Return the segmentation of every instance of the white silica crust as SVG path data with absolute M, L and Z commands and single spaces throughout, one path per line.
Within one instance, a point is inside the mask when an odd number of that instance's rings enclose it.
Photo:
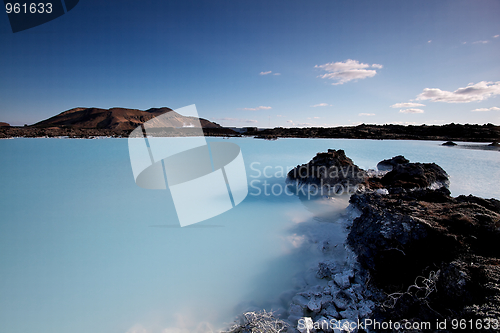
M 344 256 L 327 256 L 322 260 L 318 261 L 316 265 L 310 268 L 309 278 L 304 281 L 301 290 L 293 297 L 288 310 L 289 314 L 288 320 L 292 326 L 305 332 L 303 323 L 313 323 L 322 327 L 332 327 L 331 323 L 354 322 L 369 317 L 374 307 L 374 302 L 367 297 L 370 293 L 362 276 L 358 276 L 361 270 L 356 255 L 345 243 L 340 244 L 343 248 Z M 345 238 L 354 219 L 360 215 L 360 211 L 350 205 L 346 208 L 342 217 L 338 222 L 342 227 Z M 356 328 L 349 329 L 346 324 L 343 329 L 336 332 L 355 332 Z M 327 241 L 319 237 L 315 240 L 319 243 Z M 315 279 L 310 277 L 311 273 L 315 274 Z

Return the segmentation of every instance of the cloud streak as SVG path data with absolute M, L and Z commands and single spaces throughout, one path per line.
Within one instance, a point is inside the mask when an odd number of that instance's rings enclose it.
M 373 113 L 359 113 L 358 116 L 375 116 L 375 114 Z
M 472 112 L 481 112 L 496 111 L 500 111 L 500 108 L 498 107 L 492 107 L 490 108 L 480 108 L 472 110 Z
M 414 122 L 409 122 L 395 121 L 397 122 L 392 122 L 392 124 L 399 125 L 407 125 L 405 126 L 411 125 L 415 125 L 418 123 Z
M 264 72 L 260 72 L 259 75 L 267 75 L 271 74 L 277 76 L 281 75 L 281 73 L 274 73 L 271 71 L 262 71 Z
M 417 96 L 416 100 L 429 100 L 433 102 L 458 103 L 466 103 L 485 100 L 493 96 L 500 94 L 500 81 L 494 82 L 486 81 L 482 81 L 475 84 L 471 83 L 466 87 L 458 89 L 452 92 L 443 90 L 436 88 L 425 88 L 422 93 Z
M 316 65 L 315 68 L 318 68 L 327 72 L 327 73 L 319 76 L 320 78 L 333 80 L 337 81 L 331 84 L 334 85 L 340 85 L 350 81 L 363 79 L 375 76 L 377 73 L 376 69 L 380 69 L 384 67 L 380 64 L 376 64 L 368 65 L 370 64 L 361 63 L 356 60 L 349 59 L 343 62 L 328 63 L 321 65 Z M 368 68 L 376 68 L 372 70 Z
M 415 103 L 410 102 L 406 103 L 398 103 L 391 105 L 391 108 L 408 108 L 415 107 L 424 106 L 426 105 L 419 103 Z
M 401 113 L 413 114 L 420 113 L 424 113 L 424 110 L 420 109 L 412 108 L 408 109 L 402 109 L 398 112 Z
M 268 110 L 273 108 L 269 106 L 258 106 L 260 107 L 252 108 L 242 108 L 239 110 L 253 111 L 264 110 Z
M 332 106 L 326 103 L 320 103 L 318 104 L 313 105 L 310 107 L 321 107 Z

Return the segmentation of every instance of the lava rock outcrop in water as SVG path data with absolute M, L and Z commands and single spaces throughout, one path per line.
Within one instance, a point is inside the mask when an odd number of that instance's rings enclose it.
M 357 255 L 360 263 L 372 276 L 372 286 L 388 295 L 380 299 L 374 316 L 384 320 L 407 320 L 423 321 L 451 319 L 500 320 L 500 219 L 500 201 L 493 199 L 483 199 L 471 195 L 467 196 L 452 197 L 448 189 L 449 182 L 446 172 L 436 164 L 407 163 L 394 165 L 394 169 L 377 181 L 388 188 L 388 194 L 384 195 L 374 192 L 351 196 L 350 203 L 362 213 L 354 220 L 347 238 L 347 243 Z
M 287 174 L 287 182 L 296 182 L 303 184 L 315 185 L 323 188 L 326 187 L 330 190 L 337 192 L 342 188 L 342 192 L 350 192 L 351 189 L 363 189 L 367 184 L 368 176 L 366 172 L 353 163 L 351 159 L 346 156 L 344 150 L 338 150 L 330 149 L 325 153 L 318 153 L 308 164 L 298 165 Z
M 399 155 L 389 159 L 387 159 L 382 161 L 377 164 L 377 169 L 381 171 L 391 171 L 396 165 L 405 164 L 409 163 L 409 160 L 404 157 L 405 156 Z
M 350 197 L 350 210 L 359 213 L 347 223 L 348 234 L 346 243 L 357 259 L 345 272 L 335 271 L 335 267 L 325 261 L 318 265 L 317 278 L 329 280 L 328 287 L 348 290 L 355 287 L 360 289 L 359 295 L 351 298 L 348 306 L 341 306 L 341 292 L 312 288 L 297 294 L 291 305 L 290 318 L 295 319 L 307 315 L 315 321 L 322 322 L 331 318 L 350 320 L 369 318 L 386 322 L 426 322 L 447 321 L 448 327 L 439 332 L 452 331 L 451 322 L 458 320 L 483 324 L 481 331 L 496 331 L 500 324 L 500 211 L 500 201 L 493 199 L 483 199 L 471 195 L 451 197 L 448 174 L 435 163 L 411 163 L 401 155 L 381 162 L 379 171 L 370 170 L 366 172 L 355 165 L 342 150 L 329 150 L 328 153 L 319 153 L 308 163 L 297 167 L 288 174 L 288 181 L 295 180 L 301 183 L 321 185 L 339 183 L 362 184 L 366 187 L 363 193 L 357 192 Z M 353 169 L 360 177 L 353 177 L 351 173 L 338 173 L 331 177 L 327 171 Z M 434 325 L 429 331 L 438 330 Z

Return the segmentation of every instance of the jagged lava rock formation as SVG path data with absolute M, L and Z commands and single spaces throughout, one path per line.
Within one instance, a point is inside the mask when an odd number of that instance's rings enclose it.
M 396 165 L 405 164 L 409 163 L 409 160 L 404 157 L 405 156 L 399 155 L 389 159 L 387 159 L 382 161 L 377 164 L 377 169 L 381 171 L 391 171 Z
M 318 153 L 308 164 L 298 165 L 287 174 L 287 181 L 293 183 L 315 185 L 336 192 L 349 192 L 348 189 L 352 189 L 354 193 L 354 188 L 364 188 L 367 184 L 368 176 L 366 172 L 353 163 L 351 159 L 346 156 L 344 150 L 336 150 L 330 149 L 325 153 Z
M 449 188 L 449 181 L 447 173 L 439 166 L 434 163 L 406 163 L 404 164 L 396 164 L 391 171 L 386 174 L 380 179 L 380 183 L 386 188 L 393 191 L 399 191 L 399 189 L 410 189 L 421 188 L 437 189 L 442 187 Z
M 448 188 L 449 181 L 445 171 L 435 164 L 408 163 L 397 165 L 379 181 L 387 188 L 389 194 L 384 195 L 374 192 L 351 196 L 350 204 L 362 213 L 354 220 L 346 242 L 357 255 L 360 263 L 371 275 L 374 288 L 385 292 L 388 296 L 380 299 L 374 316 L 382 320 L 422 320 L 449 319 L 498 320 L 500 316 L 500 247 L 500 201 L 469 196 L 451 197 Z
M 454 197 L 450 196 L 448 175 L 441 167 L 433 163 L 411 163 L 401 155 L 378 163 L 382 172 L 367 173 L 372 176 L 360 179 L 367 186 L 365 192 L 352 194 L 347 212 L 351 216 L 346 224 L 348 233 L 346 241 L 347 251 L 352 251 L 344 265 L 326 260 L 318 264 L 317 277 L 328 281 L 326 286 L 312 286 L 296 295 L 290 305 L 289 320 L 293 322 L 304 317 L 313 322 L 326 324 L 334 319 L 340 321 L 355 321 L 370 318 L 380 321 L 433 322 L 447 320 L 449 329 L 452 320 L 480 320 L 484 325 L 481 331 L 496 331 L 494 324 L 500 319 L 500 246 L 500 201 L 493 199 L 483 199 L 471 195 Z M 342 151 L 329 150 L 328 153 L 320 153 L 308 163 L 297 167 L 288 174 L 288 178 L 311 184 L 353 181 L 352 177 L 328 177 L 326 173 L 314 174 L 312 170 L 349 167 L 364 174 Z M 301 177 L 300 167 L 306 170 Z

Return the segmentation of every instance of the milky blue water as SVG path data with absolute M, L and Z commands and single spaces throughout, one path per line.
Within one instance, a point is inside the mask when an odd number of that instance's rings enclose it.
M 139 333 L 201 332 L 220 328 L 240 311 L 254 307 L 283 308 L 291 295 L 301 284 L 301 274 L 314 260 L 314 244 L 306 244 L 312 225 L 326 231 L 338 230 L 334 221 L 347 203 L 343 199 L 312 202 L 282 193 L 276 196 L 285 178 L 286 169 L 307 162 L 318 152 L 329 149 L 344 149 L 349 157 L 362 168 L 374 168 L 380 160 L 401 154 L 412 161 L 437 163 L 450 174 L 452 195 L 468 194 L 499 199 L 500 153 L 493 151 L 470 150 L 442 146 L 437 142 L 306 139 L 286 139 L 271 141 L 244 138 L 231 140 L 241 147 L 247 170 L 248 182 L 253 184 L 246 199 L 235 208 L 223 214 L 190 227 L 180 228 L 169 191 L 146 190 L 136 186 L 131 170 L 126 139 L 77 140 L 73 139 L 22 139 L 0 140 L 0 325 L 0 332 L 75 333 Z M 331 234 L 332 244 L 341 243 L 345 234 Z

